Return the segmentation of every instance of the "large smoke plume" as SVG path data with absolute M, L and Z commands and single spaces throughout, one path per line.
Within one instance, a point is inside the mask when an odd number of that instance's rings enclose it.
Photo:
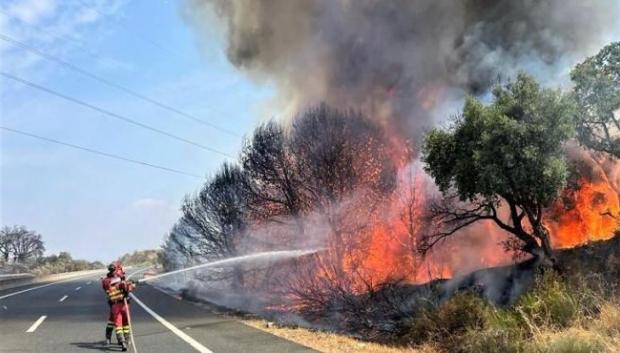
M 225 25 L 227 36 L 227 56 L 233 64 L 253 77 L 275 82 L 289 116 L 301 107 L 323 101 L 335 107 L 361 109 L 364 113 L 417 140 L 426 128 L 447 117 L 445 102 L 458 102 L 463 94 L 483 94 L 493 83 L 520 70 L 565 74 L 559 71 L 600 47 L 606 39 L 606 31 L 613 27 L 618 17 L 615 0 L 459 0 L 447 1 L 425 0 L 312 0 L 188 0 L 182 9 L 185 19 L 200 32 L 211 24 L 214 13 Z M 456 107 L 448 113 L 457 113 Z

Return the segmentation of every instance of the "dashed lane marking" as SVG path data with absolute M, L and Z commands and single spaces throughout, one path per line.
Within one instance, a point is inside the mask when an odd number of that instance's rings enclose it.
M 79 286 L 75 288 L 75 291 L 79 291 L 81 288 L 81 286 Z
M 43 315 L 36 321 L 26 331 L 28 333 L 33 333 L 41 324 L 47 317 L 48 316 Z
M 60 298 L 59 302 L 62 302 L 69 297 L 67 296 L 69 295 L 65 295 L 61 298 Z
M 191 337 L 160 316 L 148 307 L 142 302 L 133 294 L 130 294 L 133 300 L 139 305 L 148 313 L 165 327 L 167 328 L 197 351 L 201 353 L 213 353 L 213 352 Z

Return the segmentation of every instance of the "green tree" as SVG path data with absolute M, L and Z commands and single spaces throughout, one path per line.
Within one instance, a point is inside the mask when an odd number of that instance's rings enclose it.
M 574 92 L 579 105 L 579 118 L 577 122 L 577 130 L 579 141 L 584 145 L 592 149 L 609 153 L 617 158 L 620 158 L 620 114 L 618 110 L 620 106 L 620 42 L 616 42 L 605 47 L 595 56 L 589 58 L 575 67 L 571 73 L 571 77 L 575 85 Z
M 557 91 L 541 88 L 535 80 L 526 74 L 521 74 L 512 82 L 493 90 L 494 101 L 486 106 L 474 97 L 467 98 L 462 115 L 455 120 L 449 129 L 434 129 L 428 134 L 423 147 L 423 158 L 426 170 L 434 179 L 444 197 L 430 206 L 431 219 L 436 226 L 433 231 L 423 237 L 422 250 L 427 250 L 442 240 L 470 225 L 483 220 L 493 221 L 497 226 L 512 235 L 507 241 L 514 249 L 529 253 L 540 259 L 553 258 L 548 231 L 544 225 L 544 209 L 552 203 L 563 187 L 567 178 L 568 170 L 562 146 L 574 133 L 574 119 L 576 107 L 572 98 Z
M 42 240 L 42 236 L 33 231 L 29 230 L 24 226 L 14 226 L 10 227 L 6 226 L 0 230 L 0 251 L 5 261 L 8 261 L 9 254 L 11 254 L 15 263 L 24 263 L 42 256 L 45 249 L 44 244 Z

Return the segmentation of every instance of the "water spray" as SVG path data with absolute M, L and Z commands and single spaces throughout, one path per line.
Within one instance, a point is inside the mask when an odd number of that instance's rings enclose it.
M 190 271 L 202 268 L 230 265 L 239 262 L 243 262 L 252 260 L 292 258 L 313 254 L 323 249 L 312 249 L 310 250 L 288 250 L 270 251 L 251 254 L 234 257 L 210 262 L 177 270 L 167 272 L 138 280 L 138 283 L 140 283 L 183 272 Z

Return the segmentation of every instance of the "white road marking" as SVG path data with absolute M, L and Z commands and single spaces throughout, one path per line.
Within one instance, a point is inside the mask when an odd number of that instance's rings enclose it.
M 48 316 L 42 315 L 38 320 L 34 322 L 30 328 L 25 332 L 29 333 L 33 333 L 41 324 L 47 317 Z
M 196 350 L 201 353 L 213 353 L 213 352 L 191 337 L 167 321 L 152 310 L 137 298 L 134 294 L 130 294 L 134 301 L 144 309 L 148 313 L 158 321 L 165 327 L 167 328 L 180 338 L 183 340 Z
M 93 282 L 91 281 L 89 281 L 85 284 L 88 285 L 89 285 Z
M 7 310 L 8 309 L 6 305 L 4 305 L 2 306 L 4 310 Z
M 79 286 L 75 288 L 75 291 L 79 291 L 81 288 L 81 286 Z
M 60 298 L 59 302 L 62 302 L 69 297 L 67 296 L 69 295 L 65 295 L 61 298 Z
M 45 284 L 40 286 L 32 287 L 24 290 L 11 293 L 7 294 L 3 296 L 0 296 L 0 300 L 16 295 L 38 289 L 65 282 L 74 280 L 77 278 L 91 276 L 94 274 L 88 274 L 86 275 L 73 277 L 58 281 L 50 283 Z

